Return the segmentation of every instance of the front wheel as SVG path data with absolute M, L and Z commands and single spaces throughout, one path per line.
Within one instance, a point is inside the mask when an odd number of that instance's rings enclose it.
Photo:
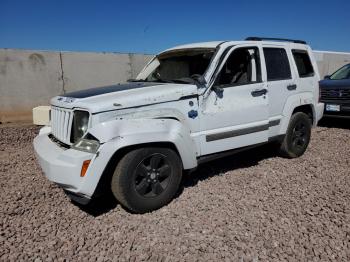
M 126 208 L 136 213 L 145 213 L 159 208 L 170 202 L 176 193 L 180 184 L 182 175 L 182 163 L 177 153 L 170 149 L 166 148 L 159 148 L 142 148 L 134 150 L 126 154 L 119 162 L 112 177 L 111 186 L 112 191 L 117 200 Z
M 290 120 L 285 137 L 280 147 L 280 154 L 285 157 L 290 158 L 295 158 L 300 156 L 304 154 L 310 141 L 311 135 L 311 119 L 306 114 L 301 112 L 296 112 L 298 113 L 293 114 Z

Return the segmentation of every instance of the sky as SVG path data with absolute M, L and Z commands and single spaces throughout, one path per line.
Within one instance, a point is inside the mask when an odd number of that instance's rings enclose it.
M 247 1 L 236 0 L 226 1 L 185 1 L 181 0 L 167 1 L 153 1 L 149 0 L 139 1 L 112 1 L 102 0 L 98 1 L 36 0 L 0 0 L 0 48 L 14 48 L 47 50 L 143 53 L 153 54 L 176 45 L 187 43 L 222 40 L 241 40 L 249 36 L 258 36 L 300 39 L 305 40 L 316 50 L 322 50 L 350 52 L 350 0 L 288 1 L 251 0 Z

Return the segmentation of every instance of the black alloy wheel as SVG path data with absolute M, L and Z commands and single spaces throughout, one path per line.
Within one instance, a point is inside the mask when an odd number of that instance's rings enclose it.
M 171 169 L 167 159 L 164 155 L 157 153 L 143 159 L 136 168 L 134 177 L 135 189 L 140 195 L 144 197 L 150 198 L 160 195 L 167 187 L 170 181 Z
M 292 143 L 293 147 L 301 149 L 305 146 L 306 143 L 308 143 L 308 134 L 306 128 L 306 126 L 304 122 L 298 122 L 294 128 L 293 130 L 292 137 Z
M 176 193 L 180 184 L 182 176 L 182 163 L 178 154 L 173 150 L 169 148 L 159 147 L 147 147 L 133 150 L 127 153 L 122 157 L 117 165 L 111 180 L 111 187 L 114 197 L 126 208 L 135 213 L 145 213 L 159 208 L 170 202 Z
M 285 157 L 290 158 L 294 158 L 299 157 L 304 154 L 307 148 L 310 141 L 311 135 L 311 130 L 312 122 L 309 116 L 302 112 L 295 112 L 291 117 L 286 133 L 282 142 L 280 145 L 280 154 Z

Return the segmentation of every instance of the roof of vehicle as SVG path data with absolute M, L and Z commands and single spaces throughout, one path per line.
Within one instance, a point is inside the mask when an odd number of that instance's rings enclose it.
M 242 40 L 240 41 L 219 41 L 203 42 L 187 44 L 176 46 L 168 49 L 162 52 L 162 53 L 170 51 L 185 49 L 200 48 L 215 48 L 220 45 L 226 46 L 251 43 L 256 44 L 260 43 L 273 45 L 280 46 L 284 46 L 288 45 L 293 46 L 306 46 L 308 45 L 300 42 L 285 41 L 271 40 Z M 301 41 L 299 40 L 294 40 L 297 41 Z
M 212 41 L 210 42 L 202 42 L 186 44 L 173 47 L 168 49 L 163 52 L 165 52 L 173 50 L 182 49 L 199 48 L 215 48 L 222 43 L 226 41 Z

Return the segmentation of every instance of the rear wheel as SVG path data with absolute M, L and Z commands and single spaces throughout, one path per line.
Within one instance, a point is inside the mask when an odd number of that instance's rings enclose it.
M 310 141 L 311 135 L 311 119 L 306 114 L 301 112 L 296 112 L 298 113 L 293 114 L 290 121 L 286 134 L 282 143 L 281 142 L 280 151 L 281 155 L 288 158 L 295 158 L 300 156 L 304 154 Z
M 178 189 L 182 175 L 182 166 L 180 158 L 173 150 L 166 148 L 140 148 L 132 151 L 128 153 L 120 160 L 112 177 L 111 186 L 112 191 L 117 200 L 126 208 L 136 213 L 145 213 L 159 208 L 171 201 Z

